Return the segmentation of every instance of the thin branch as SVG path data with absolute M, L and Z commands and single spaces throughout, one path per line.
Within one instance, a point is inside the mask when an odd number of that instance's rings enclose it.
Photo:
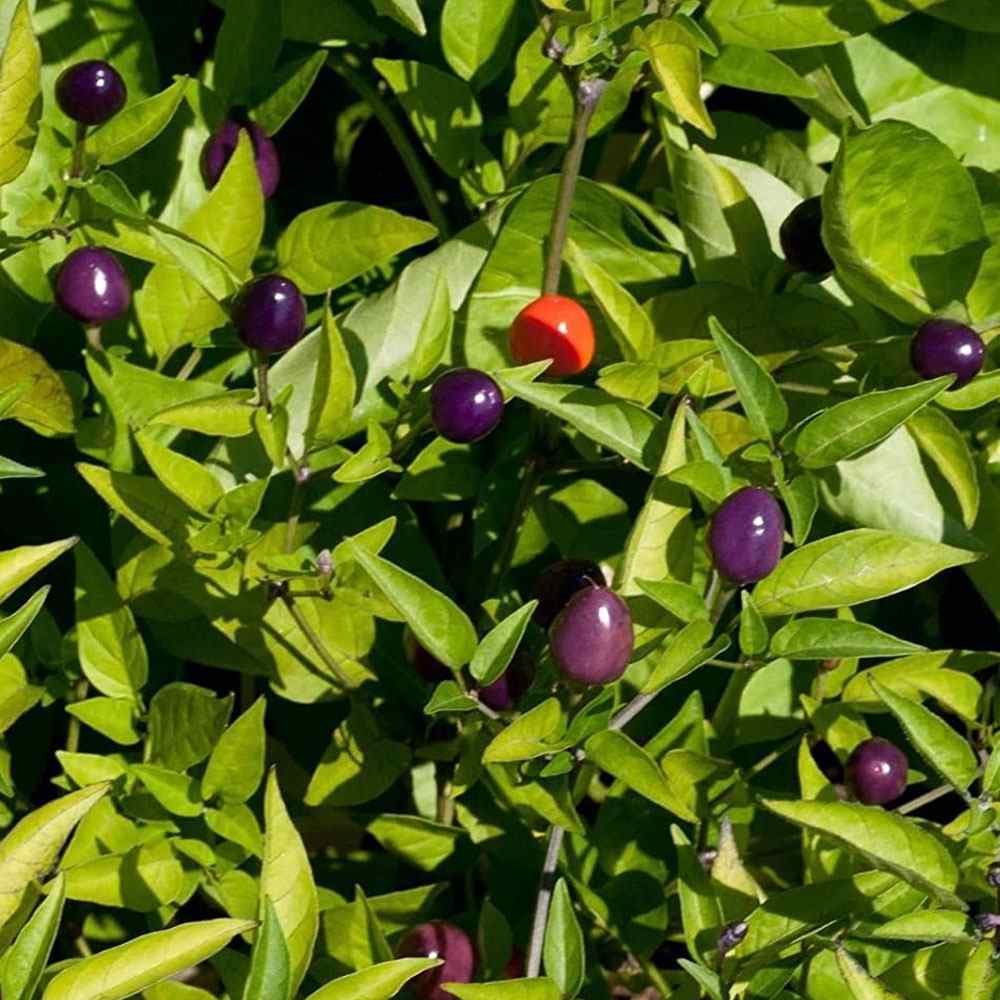
M 950 785 L 942 785 L 925 793 L 918 797 L 910 801 L 903 804 L 896 809 L 896 812 L 902 815 L 906 815 L 917 811 L 925 806 L 930 804 L 950 794 L 955 793 L 955 789 Z
M 550 830 L 544 865 L 542 870 L 535 911 L 529 952 L 526 967 L 526 977 L 537 977 L 540 973 L 544 938 L 558 860 L 565 832 L 563 828 L 554 824 Z
M 272 409 L 272 405 L 269 392 L 268 369 L 268 361 L 266 355 L 260 354 L 256 355 L 255 367 L 257 379 L 258 397 L 258 405 L 263 407 L 269 414 Z
M 348 688 L 350 684 L 339 662 L 329 651 L 321 638 L 312 627 L 296 602 L 294 597 L 286 588 L 282 588 L 281 597 L 294 621 L 313 647 L 315 651 L 326 666 L 344 688 Z

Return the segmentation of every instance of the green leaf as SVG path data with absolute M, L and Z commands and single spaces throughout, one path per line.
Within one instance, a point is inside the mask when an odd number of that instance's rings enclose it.
M 356 379 L 347 350 L 331 309 L 326 306 L 319 338 L 318 361 L 305 438 L 308 452 L 340 440 L 349 426 L 356 393 Z
M 65 898 L 64 876 L 59 875 L 48 889 L 48 895 L 19 933 L 16 940 L 5 956 L 2 979 L 3 996 L 12 1000 L 33 1000 L 44 970 L 49 960 L 62 917 Z
M 649 411 L 628 402 L 616 399 L 600 391 L 574 386 L 520 381 L 499 376 L 497 380 L 506 395 L 516 396 L 534 406 L 563 420 L 590 439 L 609 448 L 647 472 L 651 470 L 650 460 L 647 454 L 651 440 L 657 427 L 657 420 Z
M 46 987 L 42 1000 L 123 1000 L 208 958 L 224 947 L 235 936 L 254 927 L 255 921 L 227 919 L 216 919 L 188 923 L 141 936 L 77 962 L 57 974 Z
M 353 702 L 351 715 L 333 732 L 330 743 L 319 762 L 306 790 L 304 802 L 311 806 L 349 806 L 365 803 L 381 795 L 407 771 L 411 763 L 411 751 L 406 745 L 386 737 L 379 729 L 375 718 L 364 702 L 359 699 Z
M 172 682 L 159 689 L 151 700 L 148 715 L 148 759 L 173 771 L 181 772 L 207 758 L 218 741 L 228 720 L 232 705 L 232 695 L 218 699 L 212 691 L 186 682 Z
M 287 813 L 273 769 L 268 777 L 265 798 L 265 837 L 260 886 L 262 900 L 268 898 L 272 900 L 287 945 L 290 964 L 289 993 L 295 995 L 309 966 L 318 930 L 319 906 L 310 863 L 300 836 Z
M 482 763 L 512 762 L 530 759 L 552 753 L 564 748 L 560 742 L 565 730 L 565 719 L 561 705 L 557 698 L 548 698 L 514 720 L 496 735 L 483 751 Z
M 465 832 L 459 828 L 412 816 L 385 813 L 367 825 L 367 830 L 386 850 L 398 855 L 421 870 L 432 871 L 454 854 L 460 838 L 465 837 Z
M 636 581 L 641 591 L 666 610 L 685 623 L 708 619 L 709 613 L 701 594 L 693 585 L 666 580 L 657 582 L 641 579 Z
M 784 557 L 771 575 L 756 585 L 752 596 L 761 614 L 771 616 L 835 608 L 885 597 L 916 585 L 947 568 L 968 564 L 980 558 L 978 554 L 942 545 L 896 536 L 889 532 L 869 529 L 858 529 L 841 533 L 807 544 Z
M 1000 968 L 996 963 L 993 943 L 984 940 L 973 951 L 964 967 L 961 982 L 961 1000 L 991 1000 L 1000 986 Z
M 561 995 L 566 1000 L 573 1000 L 584 986 L 586 973 L 586 949 L 583 933 L 575 914 L 571 897 L 565 879 L 559 879 L 553 889 L 545 931 L 543 954 L 545 971 L 558 987 Z
M 223 486 L 216 477 L 204 464 L 168 448 L 159 443 L 151 433 L 140 433 L 136 439 L 151 470 L 160 482 L 193 510 L 208 515 L 224 494 Z
M 131 769 L 154 798 L 170 813 L 184 817 L 192 817 L 200 815 L 203 809 L 198 782 L 184 774 L 154 765 L 146 764 L 133 764 Z
M 115 698 L 97 697 L 67 704 L 66 711 L 109 739 L 123 745 L 134 745 L 141 740 L 135 724 L 135 715 L 136 703 L 131 697 L 119 699 Z
M 409 465 L 394 492 L 397 499 L 433 501 L 471 499 L 478 495 L 482 479 L 482 471 L 473 445 L 455 444 L 437 434 L 418 454 Z
M 677 851 L 678 863 L 678 891 L 685 942 L 691 955 L 700 961 L 702 965 L 710 965 L 716 954 L 717 941 L 722 922 L 722 913 L 710 879 L 703 867 L 689 838 L 679 826 L 671 825 L 671 836 Z
M 739 644 L 741 652 L 746 656 L 756 656 L 767 650 L 770 637 L 767 626 L 760 614 L 751 595 L 744 589 L 740 594 L 742 603 L 739 628 Z
M 23 393 L 19 392 L 16 402 L 7 414 L 37 433 L 47 437 L 74 433 L 75 428 L 73 402 L 65 382 L 40 353 L 22 344 L 0 337 L 0 392 L 22 384 L 29 386 Z
M 687 675 L 703 663 L 705 658 L 710 658 L 715 653 L 709 653 L 703 658 L 701 654 L 705 651 L 714 631 L 714 625 L 704 617 L 695 620 L 687 624 L 674 636 L 667 640 L 667 648 L 642 688 L 642 694 L 650 694 Z
M 723 1000 L 723 992 L 719 974 L 694 962 L 687 959 L 681 958 L 678 962 L 681 968 L 714 1000 Z
M 590 736 L 584 746 L 588 759 L 633 790 L 680 817 L 693 822 L 696 818 L 674 790 L 652 756 L 622 732 L 613 729 Z
M 776 56 L 769 52 L 740 45 L 729 44 L 724 46 L 716 58 L 704 62 L 704 77 L 714 83 L 767 93 L 800 98 L 813 98 L 817 96 L 817 90 L 813 83 L 799 75 L 795 70 Z
M 0 58 L 0 154 L 0 185 L 7 184 L 20 176 L 28 165 L 36 144 L 42 103 L 41 88 L 41 55 L 31 22 L 31 6 L 28 0 L 20 0 L 13 14 L 3 54 Z
M 843 947 L 839 947 L 836 952 L 837 965 L 854 1000 L 904 1000 L 901 996 L 883 985 L 866 971 Z
M 422 380 L 432 373 L 444 357 L 451 341 L 454 325 L 455 312 L 452 307 L 448 284 L 444 274 L 439 271 L 435 276 L 430 298 L 410 359 L 408 372 L 411 380 L 415 382 Z
M 805 544 L 811 529 L 819 505 L 817 484 L 815 478 L 806 472 L 789 481 L 778 483 L 779 491 L 791 518 L 793 542 L 797 547 Z
M 266 741 L 264 726 L 266 700 L 261 696 L 224 731 L 213 748 L 202 779 L 202 796 L 207 800 L 219 795 L 224 802 L 244 802 L 256 792 L 264 773 Z
M 52 867 L 70 833 L 87 813 L 108 790 L 107 783 L 87 787 L 56 799 L 31 812 L 19 821 L 0 843 L 0 928 L 4 925 L 18 909 L 24 892 L 34 879 L 38 878 Z
M 0 552 L 0 601 L 5 600 L 21 586 L 62 554 L 77 544 L 79 540 L 76 536 L 59 541 L 37 546 L 25 546 Z
M 964 909 L 965 905 L 955 893 L 958 880 L 958 870 L 950 854 L 937 837 L 926 831 L 911 820 L 880 808 L 853 803 L 818 801 L 787 801 L 763 799 L 762 803 L 768 810 L 796 825 L 828 837 L 859 854 L 875 867 L 889 872 L 932 895 L 948 908 Z
M 489 82 L 503 68 L 502 59 L 510 52 L 511 32 L 518 7 L 516 0 L 446 0 L 441 18 L 441 44 L 447 63 L 458 75 L 478 88 Z
M 561 1000 L 559 988 L 552 980 L 544 977 L 508 980 L 501 982 L 478 984 L 464 984 L 447 983 L 443 984 L 448 992 L 460 1000 Z
M 807 469 L 832 465 L 882 441 L 930 402 L 946 391 L 952 380 L 946 377 L 900 388 L 866 394 L 845 401 L 823 411 L 797 432 L 794 442 L 795 451 Z
M 123 854 L 105 854 L 65 868 L 67 899 L 111 907 L 122 907 L 142 913 L 150 913 L 176 900 L 184 890 L 185 880 L 184 871 L 168 840 L 162 836 L 133 847 Z
M 271 71 L 281 46 L 283 30 L 281 5 L 265 0 L 244 0 L 227 7 L 227 12 L 216 37 L 214 84 L 224 102 L 230 104 L 245 104 L 248 97 L 259 84 L 261 76 Z
M 442 964 L 441 958 L 404 958 L 377 964 L 332 981 L 308 996 L 307 1000 L 391 1000 L 408 981 L 419 975 Z
M 617 362 L 602 368 L 596 381 L 597 387 L 612 396 L 633 401 L 644 407 L 650 405 L 660 393 L 659 378 L 659 370 L 655 364 L 648 362 L 637 363 L 631 362 Z
M 961 792 L 965 792 L 978 775 L 978 762 L 972 749 L 964 738 L 949 725 L 921 704 L 899 695 L 873 677 L 869 677 L 869 684 L 894 715 L 906 733 L 908 738 L 927 763 L 945 779 Z
M 662 19 L 656 21 L 639 35 L 638 42 L 647 53 L 654 71 L 669 100 L 670 105 L 680 118 L 696 127 L 711 138 L 715 138 L 716 130 L 701 97 L 701 63 L 698 45 L 694 39 L 678 22 Z
M 951 151 L 932 134 L 901 121 L 882 122 L 844 139 L 823 195 L 823 242 L 837 266 L 838 277 L 859 294 L 903 322 L 915 322 L 954 301 L 962 300 L 974 282 L 986 244 L 982 208 L 971 176 Z
M 507 617 L 492 629 L 481 641 L 469 665 L 470 674 L 483 686 L 491 684 L 501 676 L 510 664 L 523 638 L 533 614 L 538 604 L 538 600 L 532 600 Z
M 965 438 L 954 425 L 945 413 L 934 407 L 927 407 L 916 414 L 908 421 L 907 428 L 923 452 L 929 456 L 954 492 L 960 506 L 965 526 L 971 530 L 979 512 L 980 492 L 975 461 Z
M 426 35 L 426 27 L 418 0 L 371 0 L 375 8 L 379 13 L 395 20 L 405 28 L 421 36 Z
M 51 588 L 43 587 L 34 593 L 18 610 L 8 617 L 0 620 L 0 658 L 7 655 L 31 625 L 41 609 Z
M 742 407 L 755 433 L 768 441 L 772 441 L 772 432 L 780 432 L 788 422 L 788 407 L 774 380 L 753 354 L 728 334 L 714 316 L 710 316 L 708 322 L 712 338 L 735 388 Z
M 349 551 L 397 610 L 404 617 L 420 643 L 439 660 L 455 670 L 459 669 L 471 660 L 477 645 L 475 629 L 465 613 L 450 599 L 415 576 L 352 541 L 349 545 Z
M 407 217 L 388 209 L 351 202 L 335 202 L 299 213 L 277 241 L 278 262 L 281 272 L 296 282 L 304 295 L 316 294 L 337 288 L 374 267 L 385 263 L 403 251 L 433 239 L 437 233 L 435 227 L 424 221 Z
M 968 941 L 973 940 L 972 926 L 967 915 L 956 911 L 935 909 L 918 911 L 901 915 L 877 927 L 871 932 L 873 937 L 901 941 L 925 941 L 931 943 L 946 941 Z
M 231 437 L 240 437 L 251 433 L 254 408 L 249 402 L 256 394 L 251 390 L 222 393 L 188 403 L 181 403 L 158 412 L 150 422 L 192 431 L 212 436 Z
M 290 966 L 288 950 L 276 910 L 271 899 L 265 896 L 262 907 L 263 917 L 252 949 L 249 971 L 241 1000 L 288 1000 L 290 993 Z
M 87 154 L 96 166 L 108 166 L 122 161 L 154 140 L 170 123 L 184 98 L 190 78 L 180 75 L 168 88 L 150 98 L 130 104 L 88 137 Z
M 869 624 L 832 618 L 798 618 L 779 629 L 772 639 L 770 649 L 771 655 L 802 660 L 823 660 L 827 659 L 901 656 L 921 651 L 923 647 L 895 637 Z
M 571 239 L 567 240 L 566 259 L 581 275 L 602 312 L 624 358 L 630 361 L 639 360 L 644 361 L 652 357 L 656 336 L 650 318 L 627 289 Z

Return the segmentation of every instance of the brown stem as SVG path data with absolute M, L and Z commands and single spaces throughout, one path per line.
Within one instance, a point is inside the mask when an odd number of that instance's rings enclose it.
M 266 355 L 258 354 L 256 358 L 256 368 L 258 391 L 258 405 L 262 406 L 269 413 L 273 410 L 269 392 L 268 371 L 268 363 Z

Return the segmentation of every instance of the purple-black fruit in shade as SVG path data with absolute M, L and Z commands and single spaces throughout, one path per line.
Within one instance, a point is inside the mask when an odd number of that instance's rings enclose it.
M 922 378 L 931 379 L 947 375 L 955 375 L 955 382 L 949 387 L 952 391 L 967 384 L 982 370 L 985 354 L 985 346 L 983 340 L 975 330 L 959 322 L 942 318 L 936 318 L 927 321 L 918 329 L 911 342 L 910 352 L 912 367 Z
M 847 783 L 857 801 L 870 805 L 883 805 L 898 799 L 907 786 L 908 761 L 904 753 L 890 741 L 882 738 L 872 738 L 864 741 L 857 746 L 848 760 L 846 771 Z
M 744 921 L 739 921 L 727 925 L 721 930 L 718 941 L 718 949 L 721 955 L 725 955 L 737 947 L 742 940 L 746 937 L 749 929 L 749 924 Z
M 481 439 L 492 431 L 500 421 L 504 410 L 504 402 L 500 388 L 490 376 L 479 370 L 468 368 L 460 368 L 446 372 L 435 381 L 430 394 L 431 417 L 435 428 L 445 439 L 457 443 L 470 443 Z
M 218 182 L 237 147 L 241 130 L 246 131 L 252 143 L 257 170 L 264 198 L 270 198 L 276 191 L 281 176 L 280 159 L 273 141 L 257 123 L 251 121 L 243 122 L 230 118 L 224 121 L 204 144 L 200 163 L 202 175 L 207 188 L 212 189 Z
M 534 678 L 534 661 L 526 653 L 518 652 L 502 675 L 492 683 L 479 689 L 478 694 L 479 700 L 496 711 L 503 711 L 512 707 L 529 688 Z
M 61 73 L 55 84 L 55 94 L 58 105 L 68 117 L 82 124 L 90 126 L 103 123 L 119 112 L 127 101 L 127 90 L 124 80 L 114 67 L 102 60 L 88 60 L 70 66 Z
M 817 276 L 827 275 L 834 270 L 834 264 L 827 251 L 821 237 L 822 217 L 822 199 L 817 195 L 800 203 L 784 220 L 779 231 L 779 238 L 786 261 L 793 270 L 804 272 Z
M 550 647 L 555 663 L 565 677 L 584 685 L 602 685 L 617 680 L 626 670 L 633 648 L 634 640 L 632 616 L 624 600 L 607 587 L 589 586 L 575 594 L 556 618 L 549 631 Z
M 55 299 L 62 309 L 84 324 L 98 326 L 113 321 L 127 312 L 131 301 L 131 287 L 129 279 L 117 258 L 111 251 L 101 247 L 82 247 L 70 253 L 59 268 L 55 284 Z
M 575 593 L 588 586 L 606 586 L 606 580 L 600 566 L 589 560 L 575 559 L 559 560 L 542 571 L 537 580 L 534 591 L 534 596 L 539 602 L 532 619 L 543 628 L 547 628 Z
M 453 996 L 441 987 L 444 982 L 466 983 L 471 981 L 475 972 L 476 958 L 475 949 L 468 935 L 458 925 L 445 921 L 431 921 L 417 926 L 404 937 L 397 951 L 398 957 L 435 958 L 443 960 L 442 964 L 416 977 L 410 982 L 409 987 L 418 1000 L 454 1000 Z
M 452 679 L 453 675 L 449 668 L 442 663 L 421 645 L 411 630 L 406 628 L 403 635 L 403 645 L 406 658 L 420 676 L 429 683 L 434 684 L 445 680 Z
M 986 875 L 986 880 L 989 885 L 994 888 L 1000 889 L 1000 863 L 994 862 L 988 867 Z
M 785 519 L 779 504 L 768 491 L 758 487 L 745 487 L 726 498 L 714 514 L 708 533 L 708 544 L 715 567 L 722 576 L 733 584 L 742 585 L 758 581 L 769 575 L 780 561 L 785 531 Z
M 243 287 L 234 304 L 233 318 L 239 337 L 248 348 L 268 354 L 289 349 L 299 341 L 305 332 L 306 316 L 306 304 L 297 286 L 290 279 L 278 274 L 270 274 L 256 278 Z

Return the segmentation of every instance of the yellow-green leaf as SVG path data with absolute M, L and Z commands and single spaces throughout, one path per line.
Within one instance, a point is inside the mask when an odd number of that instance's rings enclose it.
M 5 184 L 17 178 L 27 166 L 35 146 L 41 109 L 41 53 L 32 26 L 29 0 L 20 0 L 12 18 L 6 46 L 0 61 L 0 184 Z
M 702 79 L 699 49 L 694 39 L 676 22 L 663 19 L 655 22 L 639 36 L 639 43 L 648 54 L 656 76 L 663 87 L 675 112 L 684 120 L 698 128 L 711 138 L 715 137 L 716 131 L 700 93 Z

